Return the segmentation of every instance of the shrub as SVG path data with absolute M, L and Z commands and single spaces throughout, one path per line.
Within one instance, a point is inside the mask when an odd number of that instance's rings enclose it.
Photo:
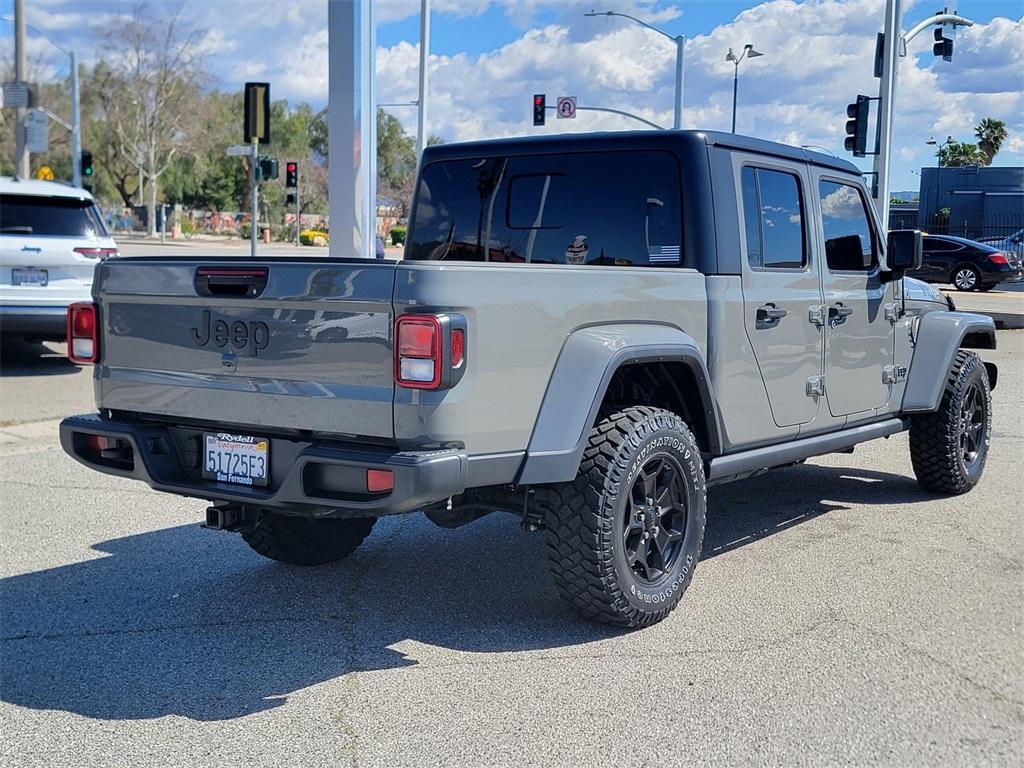
M 406 240 L 407 228 L 403 226 L 394 226 L 390 231 L 391 244 L 395 246 L 404 244 Z
M 300 234 L 300 243 L 303 245 L 325 245 L 329 244 L 329 237 L 327 233 L 319 230 L 303 230 Z

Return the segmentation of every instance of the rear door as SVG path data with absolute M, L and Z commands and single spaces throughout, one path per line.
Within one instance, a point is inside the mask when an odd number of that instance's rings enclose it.
M 892 299 L 893 283 L 881 282 L 880 259 L 881 238 L 862 188 L 845 179 L 815 171 L 815 186 L 818 199 L 817 227 L 825 255 L 822 271 L 823 294 L 827 317 L 825 337 L 825 362 L 826 398 L 832 416 L 872 415 L 873 409 L 886 405 L 892 383 L 885 378 L 891 373 L 894 351 L 895 304 Z
M 774 163 L 764 158 L 738 156 L 745 257 L 742 266 L 745 330 L 752 346 L 768 397 L 774 422 L 779 428 L 805 424 L 815 419 L 818 409 L 818 398 L 811 390 L 821 374 L 822 337 L 819 326 L 812 322 L 812 314 L 822 302 L 818 268 L 811 254 L 806 171 L 801 164 Z
M 392 299 L 395 263 L 382 261 L 269 259 L 251 265 L 241 260 L 148 259 L 111 259 L 99 265 L 97 289 L 101 313 L 100 361 L 96 370 L 98 404 L 104 408 L 218 425 L 303 430 L 343 436 L 393 438 Z

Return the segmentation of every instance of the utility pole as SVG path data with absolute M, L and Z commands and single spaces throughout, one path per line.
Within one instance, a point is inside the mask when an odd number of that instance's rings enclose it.
M 427 112 L 427 96 L 429 80 L 430 23 L 430 0 L 421 0 L 420 37 L 420 52 L 418 111 L 418 126 L 416 146 L 417 161 L 421 158 L 428 139 L 426 130 Z
M 77 52 L 73 50 L 69 52 L 71 70 L 72 146 L 72 162 L 73 184 L 80 189 L 83 185 L 81 161 L 82 150 L 81 143 L 80 97 Z
M 20 83 L 25 81 L 27 74 L 26 26 L 24 8 L 24 0 L 15 0 L 15 81 Z M 15 112 L 15 131 L 16 135 L 14 164 L 15 168 L 15 175 L 21 178 L 29 178 L 30 172 L 29 155 L 26 142 L 26 119 L 27 109 L 23 107 L 18 107 Z

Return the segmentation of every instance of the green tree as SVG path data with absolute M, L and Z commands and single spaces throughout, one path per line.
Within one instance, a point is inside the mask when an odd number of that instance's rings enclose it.
M 1008 131 L 1004 122 L 993 118 L 984 118 L 975 129 L 975 137 L 979 140 L 978 147 L 979 152 L 983 158 L 983 165 L 989 166 L 1008 136 Z
M 977 144 L 963 143 L 954 141 L 947 144 L 939 149 L 937 153 L 939 167 L 959 167 L 985 164 L 983 155 Z

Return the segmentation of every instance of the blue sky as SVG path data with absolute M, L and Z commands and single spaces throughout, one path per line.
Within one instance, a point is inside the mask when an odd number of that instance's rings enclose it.
M 670 42 L 625 20 L 583 17 L 590 8 L 628 11 L 688 40 L 684 126 L 729 130 L 733 66 L 724 61 L 726 51 L 752 42 L 765 56 L 742 63 L 740 70 L 738 131 L 788 143 L 821 145 L 843 157 L 845 105 L 859 93 L 878 93 L 871 69 L 875 33 L 881 29 L 884 0 L 772 0 L 760 3 L 731 0 L 542 0 L 433 0 L 430 131 L 449 141 L 546 132 L 629 129 L 630 122 L 614 116 L 582 112 L 576 120 L 550 120 L 545 129 L 532 128 L 529 97 L 535 92 L 577 96 L 580 104 L 625 109 L 661 124 L 671 125 L 675 52 Z M 1011 136 L 995 163 L 1024 166 L 1024 3 L 1019 0 L 962 0 L 958 10 L 979 24 L 958 34 L 953 62 L 933 59 L 929 32 L 917 37 L 903 62 L 897 103 L 893 189 L 917 189 L 916 169 L 934 162 L 934 149 L 924 143 L 931 136 L 971 140 L 974 124 L 988 115 L 1007 121 Z M 268 79 L 275 97 L 322 106 L 327 97 L 326 0 L 181 0 L 177 3 L 150 1 L 157 13 L 181 5 L 187 18 L 203 30 L 207 64 L 220 88 L 235 88 L 248 79 Z M 375 6 L 378 23 L 377 82 L 379 102 L 407 101 L 416 97 L 420 0 L 378 0 Z M 115 0 L 29 0 L 28 18 L 62 45 L 77 47 L 87 61 L 102 55 L 101 33 L 131 7 Z M 30 34 L 30 67 L 38 79 L 66 76 L 67 66 L 50 44 Z M 924 0 L 905 0 L 904 29 L 942 8 Z M 12 25 L 0 23 L 0 59 L 10 60 Z M 393 112 L 413 132 L 416 110 L 396 107 Z M 4 16 L 13 13 L 13 0 L 0 0 Z

